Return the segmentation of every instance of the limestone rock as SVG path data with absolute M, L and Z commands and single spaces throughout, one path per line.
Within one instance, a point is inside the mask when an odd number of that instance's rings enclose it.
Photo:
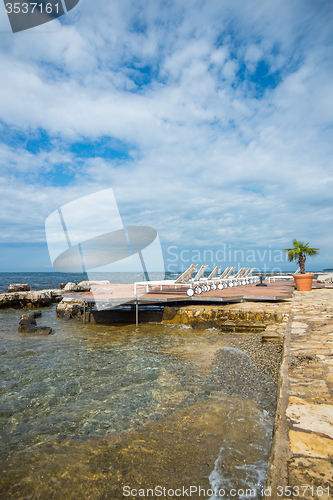
M 77 284 L 73 282 L 68 282 L 63 288 L 64 291 L 71 291 L 75 290 L 75 292 L 77 288 Z
M 20 329 L 23 330 L 30 326 L 34 326 L 37 324 L 33 313 L 26 313 L 22 315 L 20 321 Z
M 76 299 L 67 299 L 65 298 L 57 305 L 56 312 L 59 317 L 65 319 L 69 320 L 70 319 L 81 319 L 83 315 L 83 305 L 81 301 L 77 301 Z
M 90 291 L 89 287 L 83 286 L 80 284 L 69 282 L 64 286 L 63 290 L 67 292 L 77 292 Z
M 61 300 L 61 290 L 43 290 L 41 291 L 37 291 L 15 292 L 3 294 L 0 294 L 0 309 L 7 308 L 18 308 L 29 307 L 33 308 L 50 306 L 52 304 Z
M 30 287 L 29 284 L 11 284 L 8 286 L 7 293 L 10 293 L 24 291 L 30 291 Z
M 66 284 L 61 284 L 61 289 L 68 292 L 73 292 L 90 291 L 90 286 L 107 285 L 111 283 L 107 280 L 104 280 L 100 281 L 82 281 L 79 283 L 70 282 Z
M 106 285 L 110 284 L 110 281 L 106 280 L 102 280 L 100 281 L 83 281 L 78 284 L 80 286 L 84 287 L 88 287 L 100 285 Z
M 26 312 L 21 315 L 21 322 L 25 322 L 25 323 L 33 321 L 37 318 L 38 318 L 42 316 L 42 312 L 37 310 L 38 311 L 32 311 Z

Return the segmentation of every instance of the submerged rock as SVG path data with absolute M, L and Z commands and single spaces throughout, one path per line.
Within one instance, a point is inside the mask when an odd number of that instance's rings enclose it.
M 20 321 L 20 330 L 24 330 L 28 327 L 30 326 L 34 326 L 37 324 L 33 313 L 26 313 L 22 315 Z
M 37 326 L 35 317 L 41 317 L 41 311 L 34 311 L 22 314 L 20 321 L 19 331 L 23 333 L 36 334 L 43 335 L 47 335 L 52 333 L 52 328 L 45 326 Z
M 21 322 L 24 321 L 28 322 L 34 320 L 36 319 L 34 318 L 38 318 L 42 316 L 42 312 L 37 310 L 38 311 L 30 311 L 22 314 L 21 317 Z
M 30 325 L 32 326 L 28 326 L 24 329 L 23 330 L 20 326 L 20 331 L 24 333 L 31 334 L 43 335 L 47 335 L 52 334 L 52 329 L 51 327 L 43 326 L 38 326 Z
M 30 291 L 30 287 L 29 284 L 11 284 L 8 286 L 7 293 L 10 293 L 24 291 Z

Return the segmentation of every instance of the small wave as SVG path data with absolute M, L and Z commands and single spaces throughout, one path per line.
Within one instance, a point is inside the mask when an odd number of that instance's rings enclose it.
M 236 354 L 242 355 L 242 356 L 247 358 L 250 359 L 250 358 L 247 353 L 237 348 L 233 347 L 223 347 L 223 350 L 226 351 L 232 352 Z
M 235 496 L 230 494 L 231 489 L 235 489 L 239 492 L 237 498 L 242 499 L 253 499 L 258 500 L 262 498 L 262 491 L 265 486 L 265 482 L 267 470 L 268 456 L 270 447 L 273 419 L 266 410 L 251 409 L 248 415 L 250 428 L 254 426 L 258 427 L 256 436 L 252 436 L 251 441 L 246 447 L 240 446 L 242 441 L 241 438 L 237 445 L 233 439 L 226 436 L 213 470 L 209 477 L 210 486 L 215 493 L 222 489 L 225 493 L 223 499 L 230 500 Z M 219 500 L 221 496 L 215 494 L 208 500 Z M 245 437 L 246 432 L 243 430 Z

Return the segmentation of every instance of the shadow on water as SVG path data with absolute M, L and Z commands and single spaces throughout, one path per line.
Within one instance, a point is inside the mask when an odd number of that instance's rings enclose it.
M 217 330 L 197 331 L 182 327 L 151 324 L 143 325 L 137 330 L 131 326 L 85 325 L 57 320 L 53 308 L 44 311 L 40 322 L 54 327 L 54 335 L 43 337 L 29 336 L 17 333 L 20 312 L 1 312 L 0 350 L 1 364 L 1 398 L 0 423 L 3 430 L 0 442 L 0 498 L 105 499 L 125 498 L 126 488 L 146 490 L 160 485 L 168 490 L 193 487 L 191 498 L 209 498 L 211 491 L 204 496 L 194 492 L 194 488 L 256 488 L 258 499 L 265 478 L 275 407 L 276 381 L 257 368 L 250 353 L 262 349 L 257 334 L 237 336 L 249 345 L 249 354 L 237 347 L 239 341 L 231 335 L 221 335 Z

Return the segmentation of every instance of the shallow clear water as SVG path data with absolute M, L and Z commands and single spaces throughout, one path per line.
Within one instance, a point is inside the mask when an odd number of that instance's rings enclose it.
M 261 373 L 244 352 L 229 346 L 231 338 L 214 330 L 198 331 L 183 327 L 146 324 L 137 329 L 132 325 L 92 325 L 58 320 L 54 307 L 43 309 L 43 317 L 36 320 L 39 325 L 52 326 L 54 335 L 39 336 L 17 333 L 21 311 L 0 311 L 0 425 L 2 429 L 0 443 L 0 498 L 94 498 L 123 498 L 123 487 L 150 488 L 160 484 L 168 489 L 194 486 L 208 489 L 212 487 L 255 487 L 259 492 L 265 478 L 275 406 L 276 382 Z M 192 498 L 204 498 L 196 495 L 193 489 Z

